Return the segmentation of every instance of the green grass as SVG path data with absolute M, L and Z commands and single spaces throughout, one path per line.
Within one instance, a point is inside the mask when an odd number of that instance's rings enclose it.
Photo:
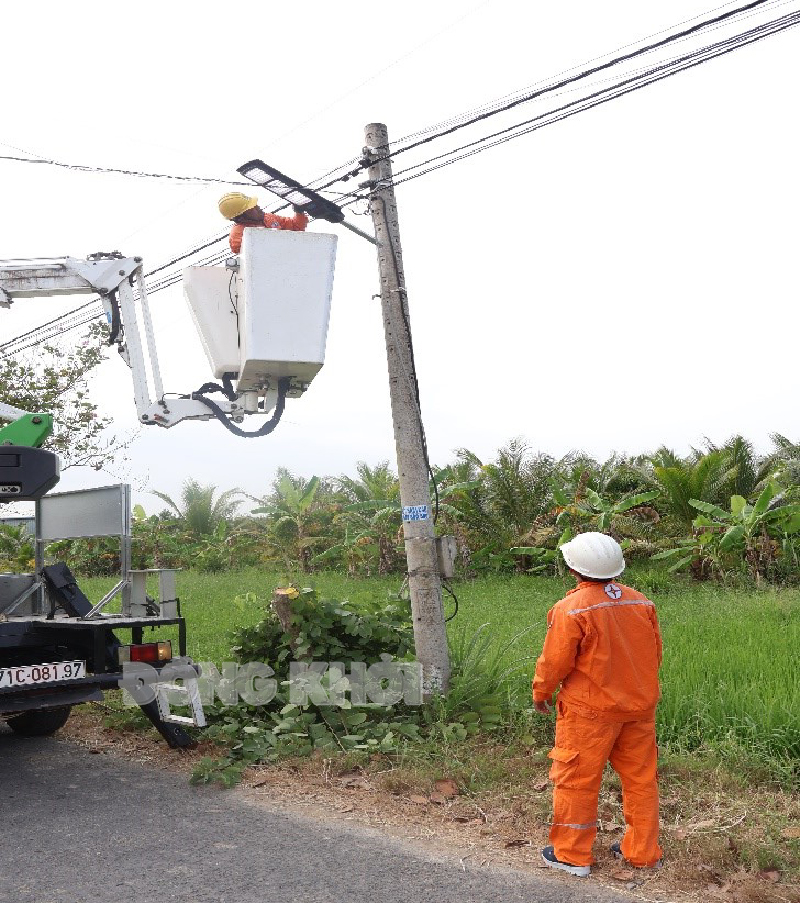
M 768 776 L 791 781 L 800 758 L 800 670 L 797 665 L 800 642 L 800 590 L 742 590 L 685 581 L 644 572 L 627 578 L 651 594 L 657 604 L 665 645 L 658 723 L 660 743 L 685 753 L 700 748 L 715 751 L 721 759 L 739 766 L 762 766 Z M 455 585 L 460 611 L 447 628 L 471 633 L 488 622 L 495 643 L 502 646 L 527 627 L 531 629 L 508 654 L 509 663 L 527 658 L 519 680 L 529 680 L 544 638 L 546 610 L 574 584 L 567 578 L 495 576 Z M 237 627 L 256 623 L 276 586 L 285 582 L 285 575 L 256 568 L 219 574 L 180 573 L 179 592 L 188 625 L 188 652 L 195 660 L 230 661 L 231 631 Z M 385 598 L 400 587 L 398 578 L 354 579 L 328 572 L 309 579 L 323 596 L 348 599 Z M 111 580 L 86 579 L 80 583 L 93 602 L 110 586 Z M 453 601 L 446 597 L 446 612 L 452 612 Z M 159 637 L 175 635 L 162 630 Z

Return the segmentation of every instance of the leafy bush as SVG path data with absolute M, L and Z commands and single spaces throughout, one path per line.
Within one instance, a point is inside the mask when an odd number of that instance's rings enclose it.
M 35 553 L 33 539 L 24 526 L 14 526 L 3 523 L 0 527 L 0 571 L 21 572 L 32 571 L 35 565 Z
M 460 742 L 480 732 L 498 732 L 524 710 L 523 699 L 529 696 L 518 676 L 524 661 L 508 666 L 505 656 L 524 632 L 497 650 L 485 624 L 471 638 L 462 632 L 451 646 L 453 673 L 449 695 L 437 696 L 423 706 L 366 704 L 355 706 L 346 698 L 338 708 L 291 702 L 288 691 L 289 663 L 299 660 L 334 661 L 344 664 L 407 659 L 414 646 L 407 603 L 369 603 L 357 608 L 346 602 L 319 599 L 313 589 L 292 590 L 290 630 L 286 631 L 275 613 L 270 611 L 256 626 L 238 631 L 234 651 L 240 662 L 263 661 L 272 667 L 280 687 L 274 699 L 266 706 L 209 707 L 208 712 L 212 724 L 206 735 L 226 748 L 224 756 L 203 758 L 192 777 L 194 783 L 218 782 L 224 786 L 235 785 L 248 765 L 322 750 L 329 754 L 339 752 L 396 753 L 407 743 L 429 738 L 440 742 Z M 347 690 L 347 677 L 328 671 L 321 682 L 327 690 Z
M 211 725 L 206 735 L 229 748 L 221 759 L 203 758 L 192 779 L 196 783 L 215 781 L 230 787 L 238 781 L 244 768 L 256 762 L 272 761 L 285 756 L 310 754 L 314 749 L 393 751 L 402 737 L 412 739 L 418 734 L 417 714 L 406 707 L 369 704 L 353 709 L 348 699 L 340 708 L 292 703 L 287 687 L 292 661 L 357 662 L 368 663 L 406 659 L 414 647 L 409 606 L 403 602 L 369 602 L 356 608 L 346 601 L 320 599 L 312 588 L 291 587 L 286 594 L 291 600 L 291 621 L 286 631 L 274 611 L 269 610 L 257 625 L 236 631 L 233 651 L 239 662 L 263 661 L 273 667 L 280 689 L 268 706 L 209 707 Z M 323 676 L 322 685 L 328 689 L 347 690 L 347 680 L 329 671 Z
M 357 608 L 346 601 L 320 599 L 313 588 L 295 589 L 297 594 L 291 603 L 292 626 L 296 631 L 295 638 L 285 633 L 275 613 L 270 609 L 262 620 L 253 627 L 240 629 L 235 635 L 233 651 L 240 662 L 255 661 L 268 662 L 282 679 L 288 677 L 288 660 L 342 661 L 345 665 L 353 661 L 372 662 L 387 654 L 397 659 L 405 659 L 413 649 L 410 606 L 407 601 L 363 603 Z
M 60 540 L 47 546 L 45 555 L 48 560 L 65 561 L 73 572 L 79 575 L 90 577 L 120 575 L 120 543 L 117 539 L 105 537 L 92 537 L 87 538 Z

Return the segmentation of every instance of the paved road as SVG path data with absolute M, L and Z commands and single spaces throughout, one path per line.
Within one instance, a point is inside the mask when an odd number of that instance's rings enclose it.
M 234 793 L 189 787 L 185 776 L 154 770 L 107 756 L 94 755 L 66 741 L 19 739 L 0 727 L 0 762 L 3 785 L 0 903 L 161 903 L 180 900 L 195 903 L 338 903 L 488 903 L 618 903 L 631 900 L 573 880 L 538 879 L 509 871 L 468 868 L 466 873 L 455 859 L 425 857 L 420 850 L 366 830 L 267 811 L 246 803 Z

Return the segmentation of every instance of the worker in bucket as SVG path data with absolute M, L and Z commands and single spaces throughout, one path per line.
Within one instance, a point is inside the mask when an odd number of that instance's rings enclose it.
M 229 241 L 232 253 L 240 253 L 243 233 L 246 227 L 263 227 L 275 229 L 295 231 L 305 231 L 308 221 L 307 215 L 296 208 L 294 217 L 285 217 L 264 211 L 258 204 L 258 200 L 238 192 L 232 192 L 224 195 L 219 202 L 220 213 L 226 218 L 233 221 L 234 225 L 231 230 Z
M 621 547 L 610 535 L 587 531 L 561 546 L 563 557 L 578 585 L 548 611 L 546 638 L 541 656 L 537 660 L 533 685 L 534 706 L 542 715 L 552 711 L 551 699 L 557 687 L 555 745 L 550 752 L 554 815 L 549 837 L 551 844 L 541 851 L 546 865 L 582 877 L 589 876 L 597 822 L 598 795 L 606 762 L 610 761 L 621 781 L 626 829 L 622 840 L 610 846 L 613 854 L 636 868 L 661 868 L 662 850 L 658 842 L 659 826 L 655 710 L 660 695 L 658 673 L 662 658 L 661 636 L 654 604 L 643 595 L 615 580 L 626 567 Z

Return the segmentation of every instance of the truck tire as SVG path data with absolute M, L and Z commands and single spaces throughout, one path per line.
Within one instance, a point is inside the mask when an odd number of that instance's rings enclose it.
M 71 709 L 70 705 L 25 712 L 8 719 L 8 725 L 18 735 L 30 737 L 51 735 L 64 726 L 69 716 Z

